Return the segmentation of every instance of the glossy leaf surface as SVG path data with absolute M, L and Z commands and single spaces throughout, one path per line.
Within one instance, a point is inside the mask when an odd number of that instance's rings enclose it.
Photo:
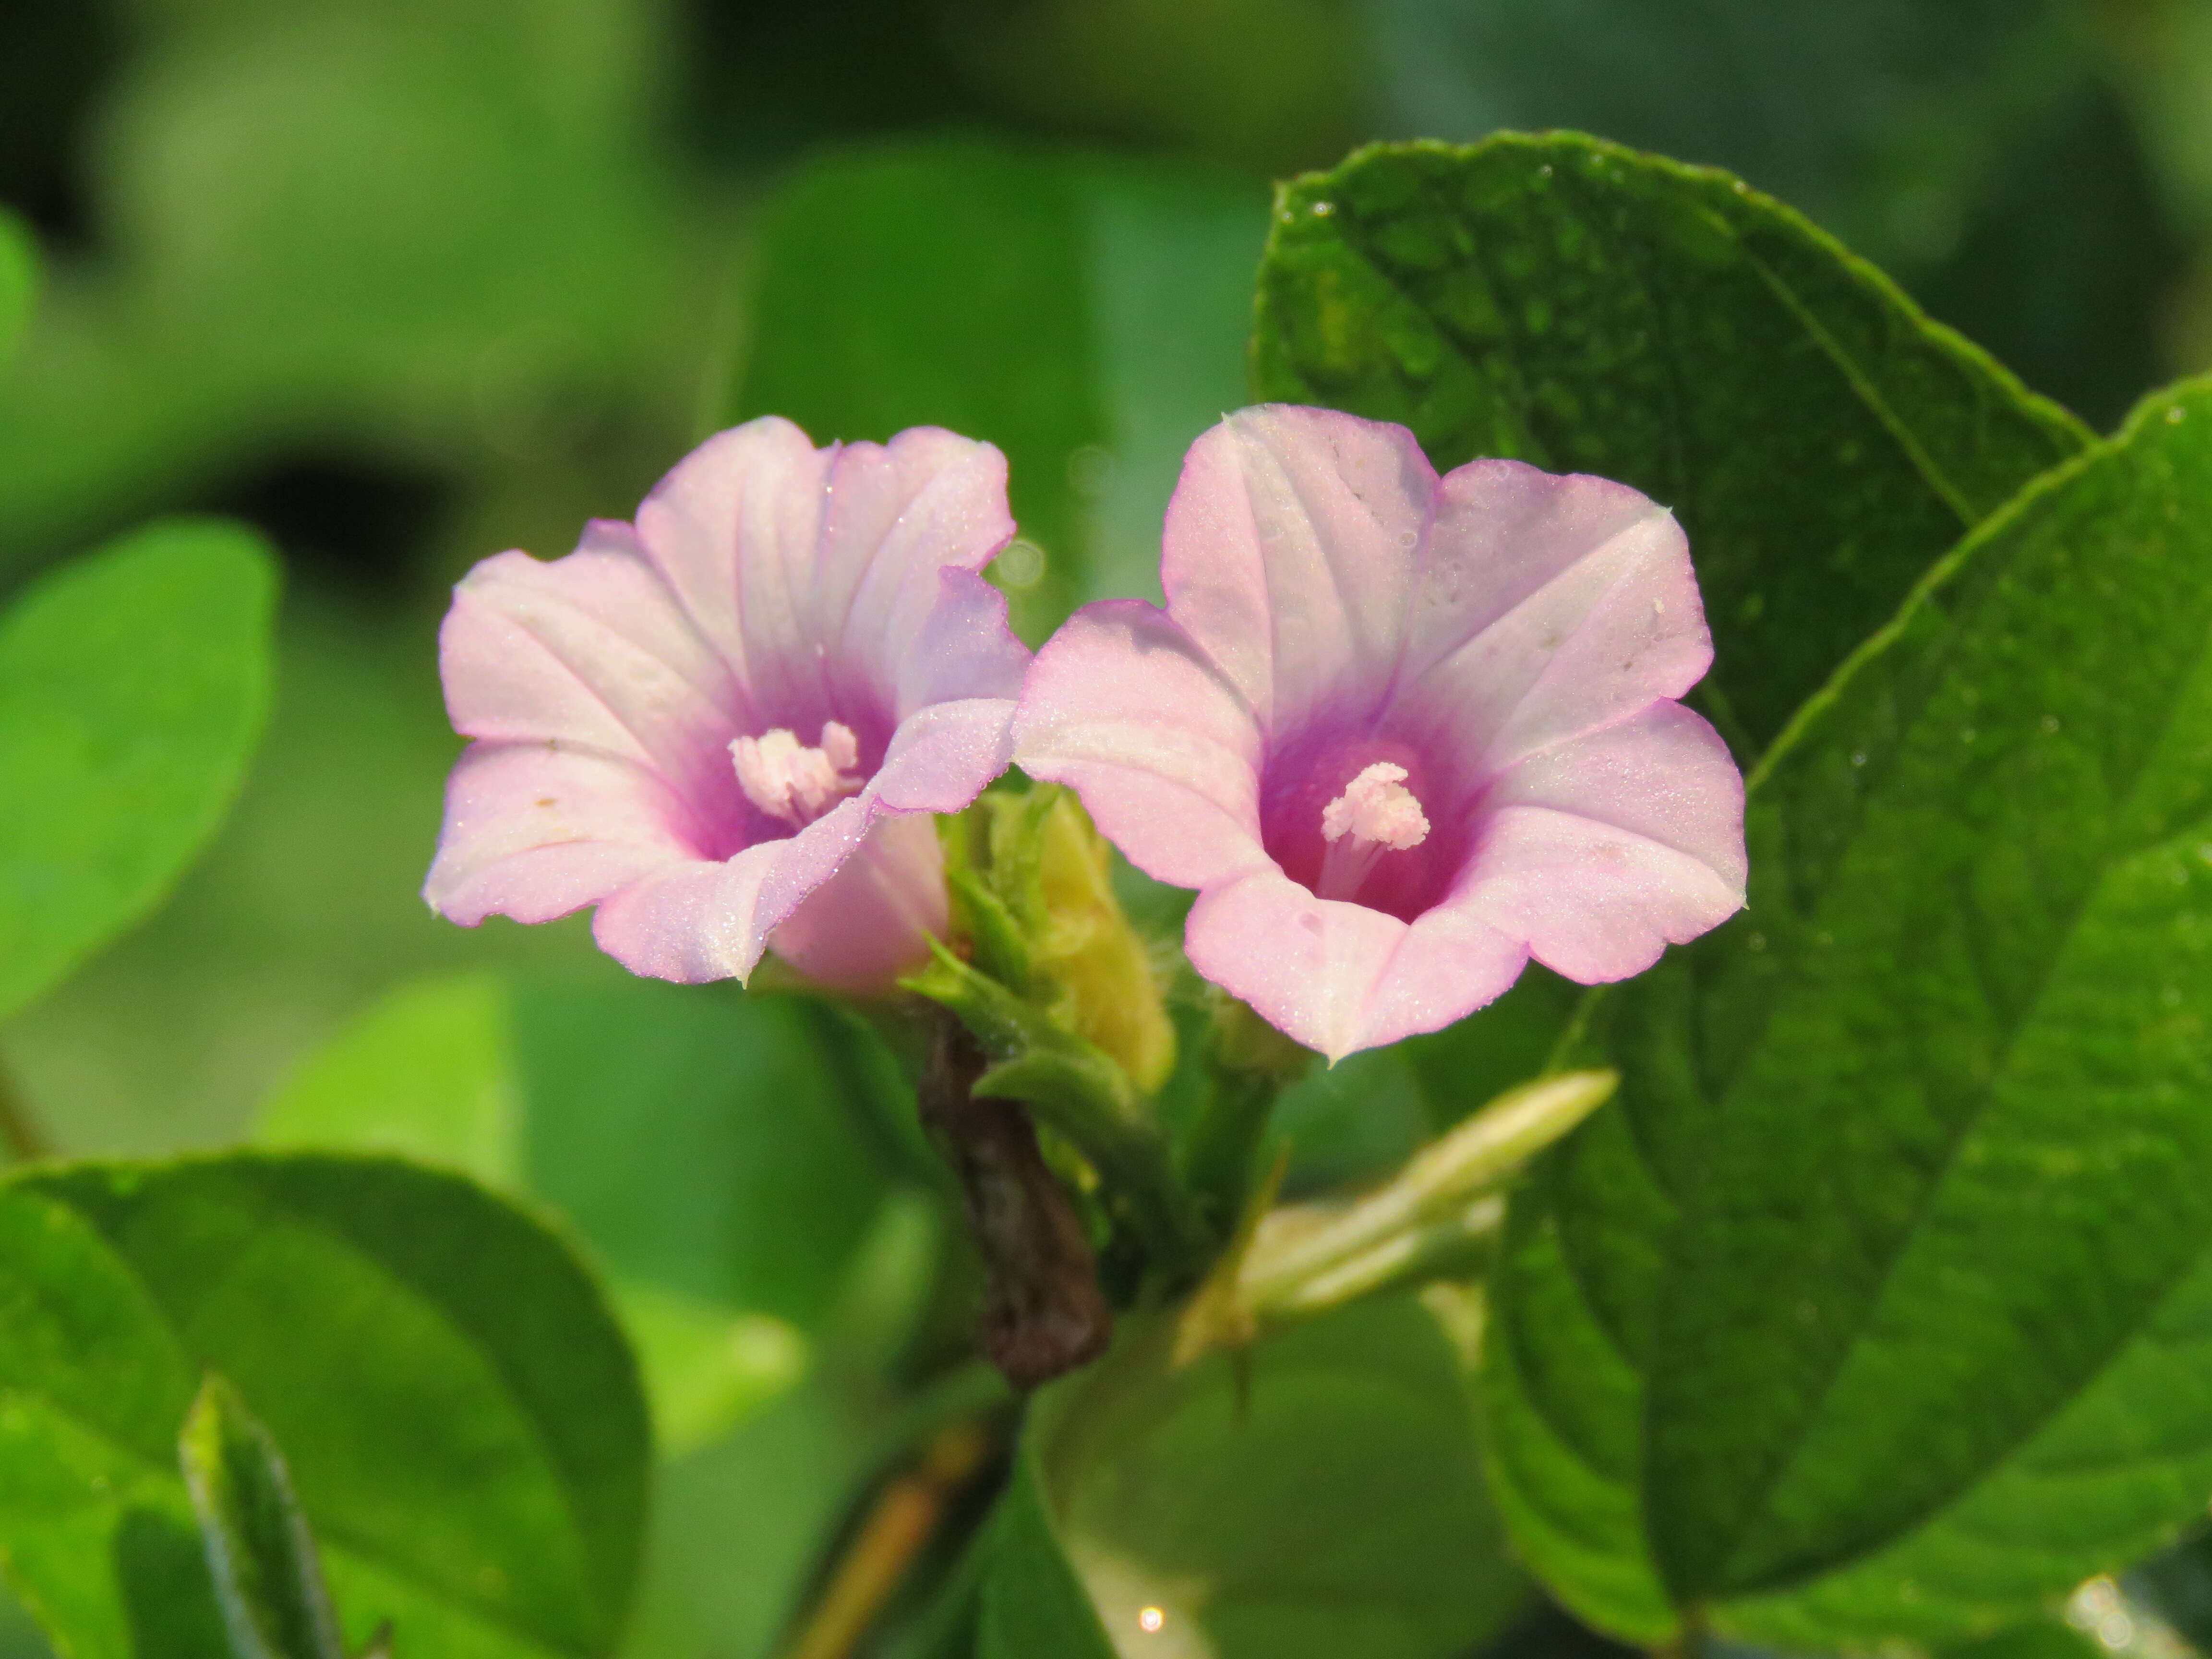
M 1716 665 L 1698 696 L 1747 763 L 1853 647 L 1883 623 L 1934 559 L 2031 478 L 2081 447 L 2088 434 L 1955 335 L 1929 322 L 1883 277 L 1802 217 L 1731 178 L 1577 137 L 1502 135 L 1477 146 L 1381 145 L 1283 187 L 1261 275 L 1253 380 L 1263 398 L 1328 405 L 1410 425 L 1439 469 L 1490 454 L 1626 481 L 1674 509 L 1687 532 L 1716 643 Z
M 2201 1510 L 2212 1459 L 2212 1198 L 2200 1176 L 2212 1153 L 2212 388 L 2201 384 L 2147 404 L 2119 439 L 2039 483 L 1960 547 L 1923 594 L 1781 742 L 1752 794 L 1753 896 L 1747 914 L 1600 1004 L 1595 1040 L 1625 1072 L 1622 1103 L 1575 1137 L 1516 1202 L 1487 1365 L 1505 1509 L 1539 1568 L 1592 1619 L 1649 1640 L 1680 1607 L 1709 1608 L 1724 1626 L 1796 1646 L 1984 1630 L 2145 1553 Z

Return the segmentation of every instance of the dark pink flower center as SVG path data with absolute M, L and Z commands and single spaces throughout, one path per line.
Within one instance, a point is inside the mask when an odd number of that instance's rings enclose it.
M 1269 758 L 1261 785 L 1262 844 L 1287 876 L 1322 898 L 1358 902 L 1411 921 L 1443 897 L 1461 862 L 1466 836 L 1455 808 L 1459 794 L 1448 769 L 1439 770 L 1413 744 L 1379 734 L 1300 744 Z

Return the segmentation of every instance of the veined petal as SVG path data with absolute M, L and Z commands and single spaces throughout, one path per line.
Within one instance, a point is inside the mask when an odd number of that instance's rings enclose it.
M 1724 744 L 1705 720 L 1676 703 L 1660 703 L 1625 721 L 1527 760 L 1498 780 L 1473 854 L 1445 908 L 1462 911 L 1527 944 L 1532 955 L 1556 970 L 1586 984 L 1623 979 L 1651 965 L 1668 943 L 1685 943 L 1714 927 L 1742 907 L 1747 866 L 1741 827 L 1743 785 Z
M 747 567 L 776 572 L 805 567 L 818 545 L 834 451 L 815 449 L 803 431 L 788 421 L 769 416 L 714 435 L 677 465 L 641 506 L 635 524 L 639 542 L 700 633 L 750 691 L 755 684 L 747 642 L 763 633 L 787 638 L 793 626 L 786 615 L 772 620 L 747 614 L 753 605 L 787 614 L 794 602 L 787 589 L 772 582 L 745 583 L 741 572 Z
M 1018 696 L 1031 653 L 1008 628 L 1006 595 L 980 576 L 965 568 L 946 568 L 937 573 L 933 584 L 914 583 L 915 592 L 932 591 L 932 602 L 898 647 L 890 702 L 901 721 L 918 710 L 951 700 L 983 698 L 1012 700 Z
M 466 927 L 498 914 L 525 922 L 546 921 L 599 901 L 656 869 L 698 858 L 698 826 L 684 799 L 649 769 L 634 761 L 538 743 L 477 742 L 465 752 L 448 781 L 445 820 L 435 859 L 425 883 L 424 898 L 442 915 Z
M 1014 696 L 1029 654 L 1007 629 L 1005 597 L 976 575 L 1012 538 L 1016 528 L 1006 503 L 1006 462 L 995 447 L 934 428 L 915 428 L 898 434 L 888 445 L 848 444 L 839 451 L 832 477 L 833 497 L 813 585 L 817 629 L 850 696 L 863 678 L 900 718 L 923 703 L 953 696 Z
M 1420 546 L 1426 536 L 1437 480 L 1407 429 L 1322 410 L 1267 404 L 1231 416 L 1194 443 L 1167 513 L 1162 571 L 1169 611 L 1222 670 L 1270 735 L 1297 732 L 1322 709 L 1352 718 L 1376 707 L 1388 691 L 1405 641 Z
M 459 585 L 441 631 L 441 665 L 449 714 L 457 730 L 471 738 L 518 742 L 556 741 L 628 757 L 652 767 L 702 807 L 730 808 L 735 804 L 725 746 L 745 720 L 742 695 L 729 669 L 689 621 L 660 577 L 641 556 L 626 526 L 600 521 L 590 526 L 576 553 L 549 564 L 512 551 L 481 562 Z
M 1170 616 L 1144 602 L 1122 599 L 1086 605 L 1048 642 L 1030 671 L 1013 726 L 1014 763 L 1034 777 L 1073 787 L 1098 827 L 1139 868 L 1165 883 L 1199 888 L 1270 862 L 1260 842 L 1259 791 L 1262 738 L 1253 713 L 1234 685 Z
M 723 863 L 690 860 L 665 864 L 602 901 L 593 920 L 593 937 L 600 947 L 634 973 L 687 984 L 749 976 L 764 950 L 768 929 L 759 922 L 760 889 L 788 842 L 771 842 L 749 848 Z
M 1452 475 L 1480 474 L 1455 506 L 1453 521 L 1479 522 L 1481 499 L 1497 495 L 1517 533 L 1531 544 L 1507 569 L 1497 604 L 1462 606 L 1465 620 L 1483 624 L 1454 649 L 1444 650 L 1449 633 L 1436 621 L 1423 629 L 1421 666 L 1411 656 L 1392 725 L 1457 757 L 1462 776 L 1474 784 L 1553 743 L 1565 742 L 1690 689 L 1710 665 L 1711 648 L 1685 538 L 1673 517 L 1631 489 L 1601 480 L 1538 477 L 1550 489 L 1530 487 L 1528 469 L 1511 463 L 1477 463 Z M 1537 575 L 1544 578 L 1508 605 L 1502 603 Z M 1532 501 L 1547 496 L 1551 510 L 1531 513 Z

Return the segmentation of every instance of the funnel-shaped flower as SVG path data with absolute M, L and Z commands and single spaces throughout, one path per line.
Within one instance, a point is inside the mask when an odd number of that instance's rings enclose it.
M 1029 675 L 1015 725 L 1016 762 L 1033 775 L 1073 786 L 1103 831 L 1155 878 L 1200 890 L 1185 939 L 1193 965 L 1290 1035 L 1333 1058 L 1448 1024 L 1501 994 L 1531 957 L 1584 983 L 1627 977 L 1741 908 L 1745 878 L 1741 779 L 1717 733 L 1677 702 L 1710 665 L 1711 646 L 1684 538 L 1670 514 L 1626 485 L 1481 459 L 1438 478 L 1405 428 L 1301 406 L 1265 406 L 1233 415 L 1194 444 L 1168 511 L 1162 572 L 1168 608 L 1120 600 L 1086 606 L 1042 650 Z
M 686 981 L 748 975 L 769 944 L 805 974 L 848 988 L 877 988 L 927 959 L 927 937 L 946 925 L 942 859 L 929 813 L 960 811 L 1006 766 L 1011 714 L 1028 653 L 1006 629 L 1005 599 L 977 574 L 1012 536 L 1003 458 L 994 447 L 933 428 L 908 429 L 889 443 L 815 448 L 791 422 L 768 417 L 715 436 L 671 471 L 629 524 L 593 521 L 574 554 L 547 564 L 512 551 L 480 563 L 459 586 L 441 634 L 441 668 L 453 724 L 473 742 L 453 769 L 440 845 L 424 892 L 434 909 L 466 926 L 495 914 L 540 922 L 594 903 L 599 945 L 635 973 Z

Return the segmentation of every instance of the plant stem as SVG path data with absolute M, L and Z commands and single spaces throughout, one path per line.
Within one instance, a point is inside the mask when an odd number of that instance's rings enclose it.
M 848 1659 L 873 1625 L 936 1530 L 950 1502 L 984 1464 L 989 1455 L 989 1438 L 974 1421 L 949 1425 L 933 1435 L 918 1467 L 884 1486 L 832 1572 L 820 1598 L 794 1644 L 787 1651 L 787 1659 Z
M 1111 1338 L 1112 1314 L 1097 1281 L 1095 1260 L 1080 1217 L 1041 1154 L 1033 1125 L 1020 1104 L 976 1096 L 974 1087 L 989 1064 L 980 1043 L 954 1016 L 940 1015 L 933 1056 L 917 1091 L 922 1119 L 958 1179 L 973 1234 L 988 1273 L 981 1335 L 985 1352 L 1017 1389 L 1031 1388 L 1097 1358 Z
M 27 1110 L 3 1057 L 0 1055 L 0 1145 L 3 1145 L 10 1162 L 27 1164 L 50 1156 L 51 1151 Z
M 1442 1211 L 1460 1206 L 1573 1127 L 1612 1094 L 1619 1081 L 1615 1073 L 1591 1071 L 1548 1078 L 1510 1091 L 1415 1157 L 1389 1185 L 1334 1217 L 1269 1250 L 1263 1243 L 1247 1260 L 1239 1290 L 1248 1306 L 1255 1308 L 1295 1300 L 1307 1284 L 1326 1277 L 1405 1236 L 1417 1233 Z

